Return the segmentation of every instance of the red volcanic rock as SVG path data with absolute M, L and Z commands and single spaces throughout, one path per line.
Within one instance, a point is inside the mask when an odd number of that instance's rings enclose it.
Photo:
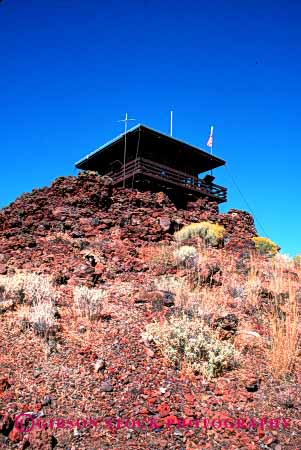
M 94 269 L 95 273 L 99 273 L 99 274 L 103 273 L 103 272 L 105 268 L 104 264 L 100 263 L 97 263 Z
M 193 409 L 189 408 L 191 407 L 185 406 L 184 406 L 183 410 L 183 414 L 188 417 L 192 417 L 194 416 L 194 412 Z
M 168 404 L 166 403 L 161 403 L 158 407 L 157 409 L 161 418 L 163 418 L 169 415 L 170 413 L 170 408 Z
M 32 429 L 26 436 L 24 440 L 19 448 L 25 449 L 30 448 L 37 450 L 52 450 L 57 447 L 58 441 L 55 436 L 51 434 L 50 430 L 40 430 Z
M 195 397 L 193 395 L 189 394 L 185 394 L 185 400 L 188 401 L 186 402 L 191 404 L 195 402 Z
M 0 264 L 0 275 L 6 275 L 7 273 L 7 266 L 4 264 Z
M 0 412 L 0 434 L 3 434 L 4 436 L 8 436 L 14 426 L 14 422 L 11 416 L 6 412 Z
M 154 358 L 155 354 L 150 348 L 146 347 L 145 350 L 146 355 L 151 358 Z
M 137 412 L 142 415 L 146 415 L 149 414 L 149 410 L 145 407 L 143 407 Z
M 68 284 L 85 283 L 92 286 L 127 273 L 148 270 L 139 257 L 139 248 L 161 241 L 167 243 L 173 239 L 173 233 L 185 224 L 205 220 L 217 222 L 224 226 L 227 232 L 226 247 L 243 249 L 252 246 L 249 239 L 256 234 L 252 216 L 244 211 L 230 210 L 228 214 L 218 214 L 218 204 L 202 199 L 188 203 L 186 209 L 178 209 L 165 193 L 140 192 L 136 190 L 111 187 L 105 179 L 92 172 L 86 172 L 74 177 L 60 177 L 53 182 L 50 187 L 34 190 L 28 194 L 24 194 L 13 203 L 0 211 L 0 243 L 1 247 L 0 274 L 5 274 L 12 269 L 26 269 L 58 275 L 62 272 Z
M 167 427 L 171 427 L 172 425 L 176 425 L 178 424 L 178 420 L 179 418 L 177 416 L 173 415 L 168 415 L 164 417 L 164 422 L 166 426 Z
M 1 379 L 0 380 L 0 393 L 5 391 L 5 390 L 9 389 L 11 385 L 8 380 L 7 378 L 3 378 Z
M 113 390 L 113 388 L 109 382 L 105 382 L 101 383 L 99 387 L 100 389 L 100 391 L 105 392 L 112 392 Z
M 13 428 L 13 429 L 9 434 L 9 439 L 10 441 L 15 443 L 20 442 L 23 440 L 23 433 L 20 432 L 17 428 Z
M 163 231 L 165 231 L 165 232 L 170 230 L 171 222 L 169 217 L 165 216 L 161 217 L 160 218 L 160 225 Z

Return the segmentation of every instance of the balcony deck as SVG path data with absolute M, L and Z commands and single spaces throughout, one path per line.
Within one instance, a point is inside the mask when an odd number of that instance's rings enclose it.
M 135 160 L 131 160 L 125 165 L 125 169 L 122 167 L 116 171 L 112 171 L 105 174 L 113 179 L 113 185 L 122 185 L 125 179 L 125 184 L 128 185 L 128 181 L 139 175 L 155 181 L 159 184 L 164 186 L 175 187 L 185 192 L 194 194 L 200 197 L 204 196 L 219 203 L 225 202 L 227 199 L 227 189 L 214 183 L 208 184 L 201 180 L 185 173 L 144 158 L 138 158 Z

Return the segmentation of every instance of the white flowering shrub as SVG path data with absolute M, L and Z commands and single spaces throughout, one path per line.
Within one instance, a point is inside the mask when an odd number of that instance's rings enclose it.
M 154 287 L 159 290 L 166 291 L 175 292 L 180 291 L 186 288 L 187 288 L 187 286 L 185 280 L 180 278 L 175 278 L 177 277 L 167 275 L 163 275 L 153 280 Z
M 164 357 L 171 361 L 175 366 L 180 367 L 184 361 L 195 373 L 203 373 L 205 377 L 210 378 L 218 376 L 225 370 L 233 367 L 235 354 L 233 345 L 219 340 L 217 334 L 206 326 L 202 320 L 195 318 L 191 320 L 184 316 L 180 318 L 174 318 L 163 323 L 152 323 L 147 325 L 142 337 L 150 343 L 154 343 L 160 350 Z
M 192 265 L 196 262 L 198 255 L 198 253 L 195 247 L 186 245 L 180 247 L 173 252 L 173 255 L 178 265 L 183 265 L 188 266 Z

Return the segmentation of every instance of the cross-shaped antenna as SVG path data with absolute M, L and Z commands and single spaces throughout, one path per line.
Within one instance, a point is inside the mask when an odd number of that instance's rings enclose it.
M 128 113 L 125 114 L 125 119 L 120 120 L 117 122 L 124 122 L 124 153 L 123 170 L 123 189 L 125 186 L 125 174 L 126 154 L 126 142 L 127 128 L 127 124 L 129 121 L 133 121 L 137 120 L 135 119 L 128 118 Z

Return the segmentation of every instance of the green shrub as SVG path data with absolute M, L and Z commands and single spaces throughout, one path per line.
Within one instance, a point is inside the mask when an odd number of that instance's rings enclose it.
M 180 230 L 176 232 L 174 236 L 177 241 L 183 241 L 192 238 L 199 237 L 203 238 L 205 243 L 208 245 L 217 246 L 222 243 L 225 234 L 225 230 L 223 226 L 215 224 L 208 222 L 202 222 L 198 223 L 193 223 L 185 226 Z
M 279 246 L 269 239 L 264 237 L 258 237 L 253 237 L 252 240 L 255 244 L 256 251 L 260 254 L 263 255 L 272 256 L 276 255 L 279 250 Z
M 191 246 L 185 246 L 185 245 L 180 247 L 173 252 L 174 257 L 176 260 L 177 264 L 184 265 L 188 265 L 192 264 L 196 261 L 198 253 L 195 247 Z
M 233 367 L 234 361 L 234 349 L 233 345 L 219 340 L 215 331 L 208 328 L 200 318 L 195 318 L 191 320 L 187 317 L 183 316 L 182 318 L 173 318 L 169 321 L 162 323 L 154 323 L 146 325 L 146 330 L 142 337 L 149 342 L 153 342 L 160 350 L 164 357 L 171 361 L 175 366 L 180 367 L 184 361 L 196 374 L 201 372 L 209 379 L 221 374 L 225 370 Z

